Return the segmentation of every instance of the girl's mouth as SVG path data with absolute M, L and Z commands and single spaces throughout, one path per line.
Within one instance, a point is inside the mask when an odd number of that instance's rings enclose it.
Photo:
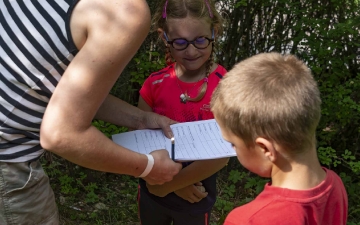
M 185 58 L 185 60 L 190 61 L 197 61 L 195 60 L 199 59 L 199 57 L 195 58 Z

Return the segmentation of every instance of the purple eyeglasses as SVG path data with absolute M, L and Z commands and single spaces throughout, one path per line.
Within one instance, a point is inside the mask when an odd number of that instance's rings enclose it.
M 175 50 L 179 50 L 180 51 L 186 49 L 191 43 L 195 48 L 200 49 L 206 49 L 210 44 L 210 43 L 214 42 L 214 29 L 212 29 L 212 36 L 211 38 L 205 37 L 204 36 L 198 37 L 195 40 L 191 41 L 186 40 L 188 39 L 181 38 L 177 38 L 170 41 L 166 33 L 167 32 L 164 32 L 164 36 L 166 40 L 166 42 L 172 46 Z

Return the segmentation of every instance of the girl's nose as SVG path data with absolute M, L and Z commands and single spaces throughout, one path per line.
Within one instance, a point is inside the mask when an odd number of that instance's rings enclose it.
M 186 53 L 185 51 L 186 54 L 191 56 L 192 55 L 196 54 L 197 53 L 197 49 L 193 44 L 189 44 L 189 45 L 186 49 Z

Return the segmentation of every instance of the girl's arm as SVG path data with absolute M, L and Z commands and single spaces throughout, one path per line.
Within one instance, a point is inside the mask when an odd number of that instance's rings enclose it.
M 181 170 L 178 174 L 174 176 L 173 180 L 162 185 L 147 185 L 149 192 L 153 194 L 158 196 L 163 197 L 170 193 L 194 184 L 203 180 L 209 177 L 224 167 L 228 162 L 229 158 L 223 158 L 219 159 L 207 160 L 196 161 Z

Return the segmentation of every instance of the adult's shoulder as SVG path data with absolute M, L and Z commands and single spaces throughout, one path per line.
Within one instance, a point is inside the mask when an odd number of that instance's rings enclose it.
M 107 1 L 101 0 L 88 0 L 84 1 L 80 1 L 76 4 L 77 12 L 82 14 L 82 15 L 87 17 L 82 19 L 86 20 L 95 21 L 95 19 L 107 19 L 109 23 L 115 23 L 119 20 L 126 20 L 131 23 L 135 23 L 139 21 L 131 22 L 137 17 L 143 19 L 147 17 L 150 19 L 150 11 L 148 6 L 145 0 L 105 0 Z
M 88 0 L 84 1 L 79 1 L 74 8 L 71 18 L 71 28 L 76 43 L 76 32 L 81 34 L 77 37 L 81 37 L 76 44 L 79 49 L 84 45 L 86 41 L 91 40 L 91 37 L 95 37 L 99 36 L 103 38 L 104 42 L 112 42 L 110 41 L 121 42 L 123 39 L 125 43 L 119 43 L 122 44 L 127 44 L 124 39 L 130 39 L 125 35 L 129 35 L 133 39 L 134 43 L 143 41 L 143 37 L 147 36 L 150 26 L 150 21 L 151 17 L 149 8 L 145 0 Z M 132 48 L 132 44 L 127 47 Z

